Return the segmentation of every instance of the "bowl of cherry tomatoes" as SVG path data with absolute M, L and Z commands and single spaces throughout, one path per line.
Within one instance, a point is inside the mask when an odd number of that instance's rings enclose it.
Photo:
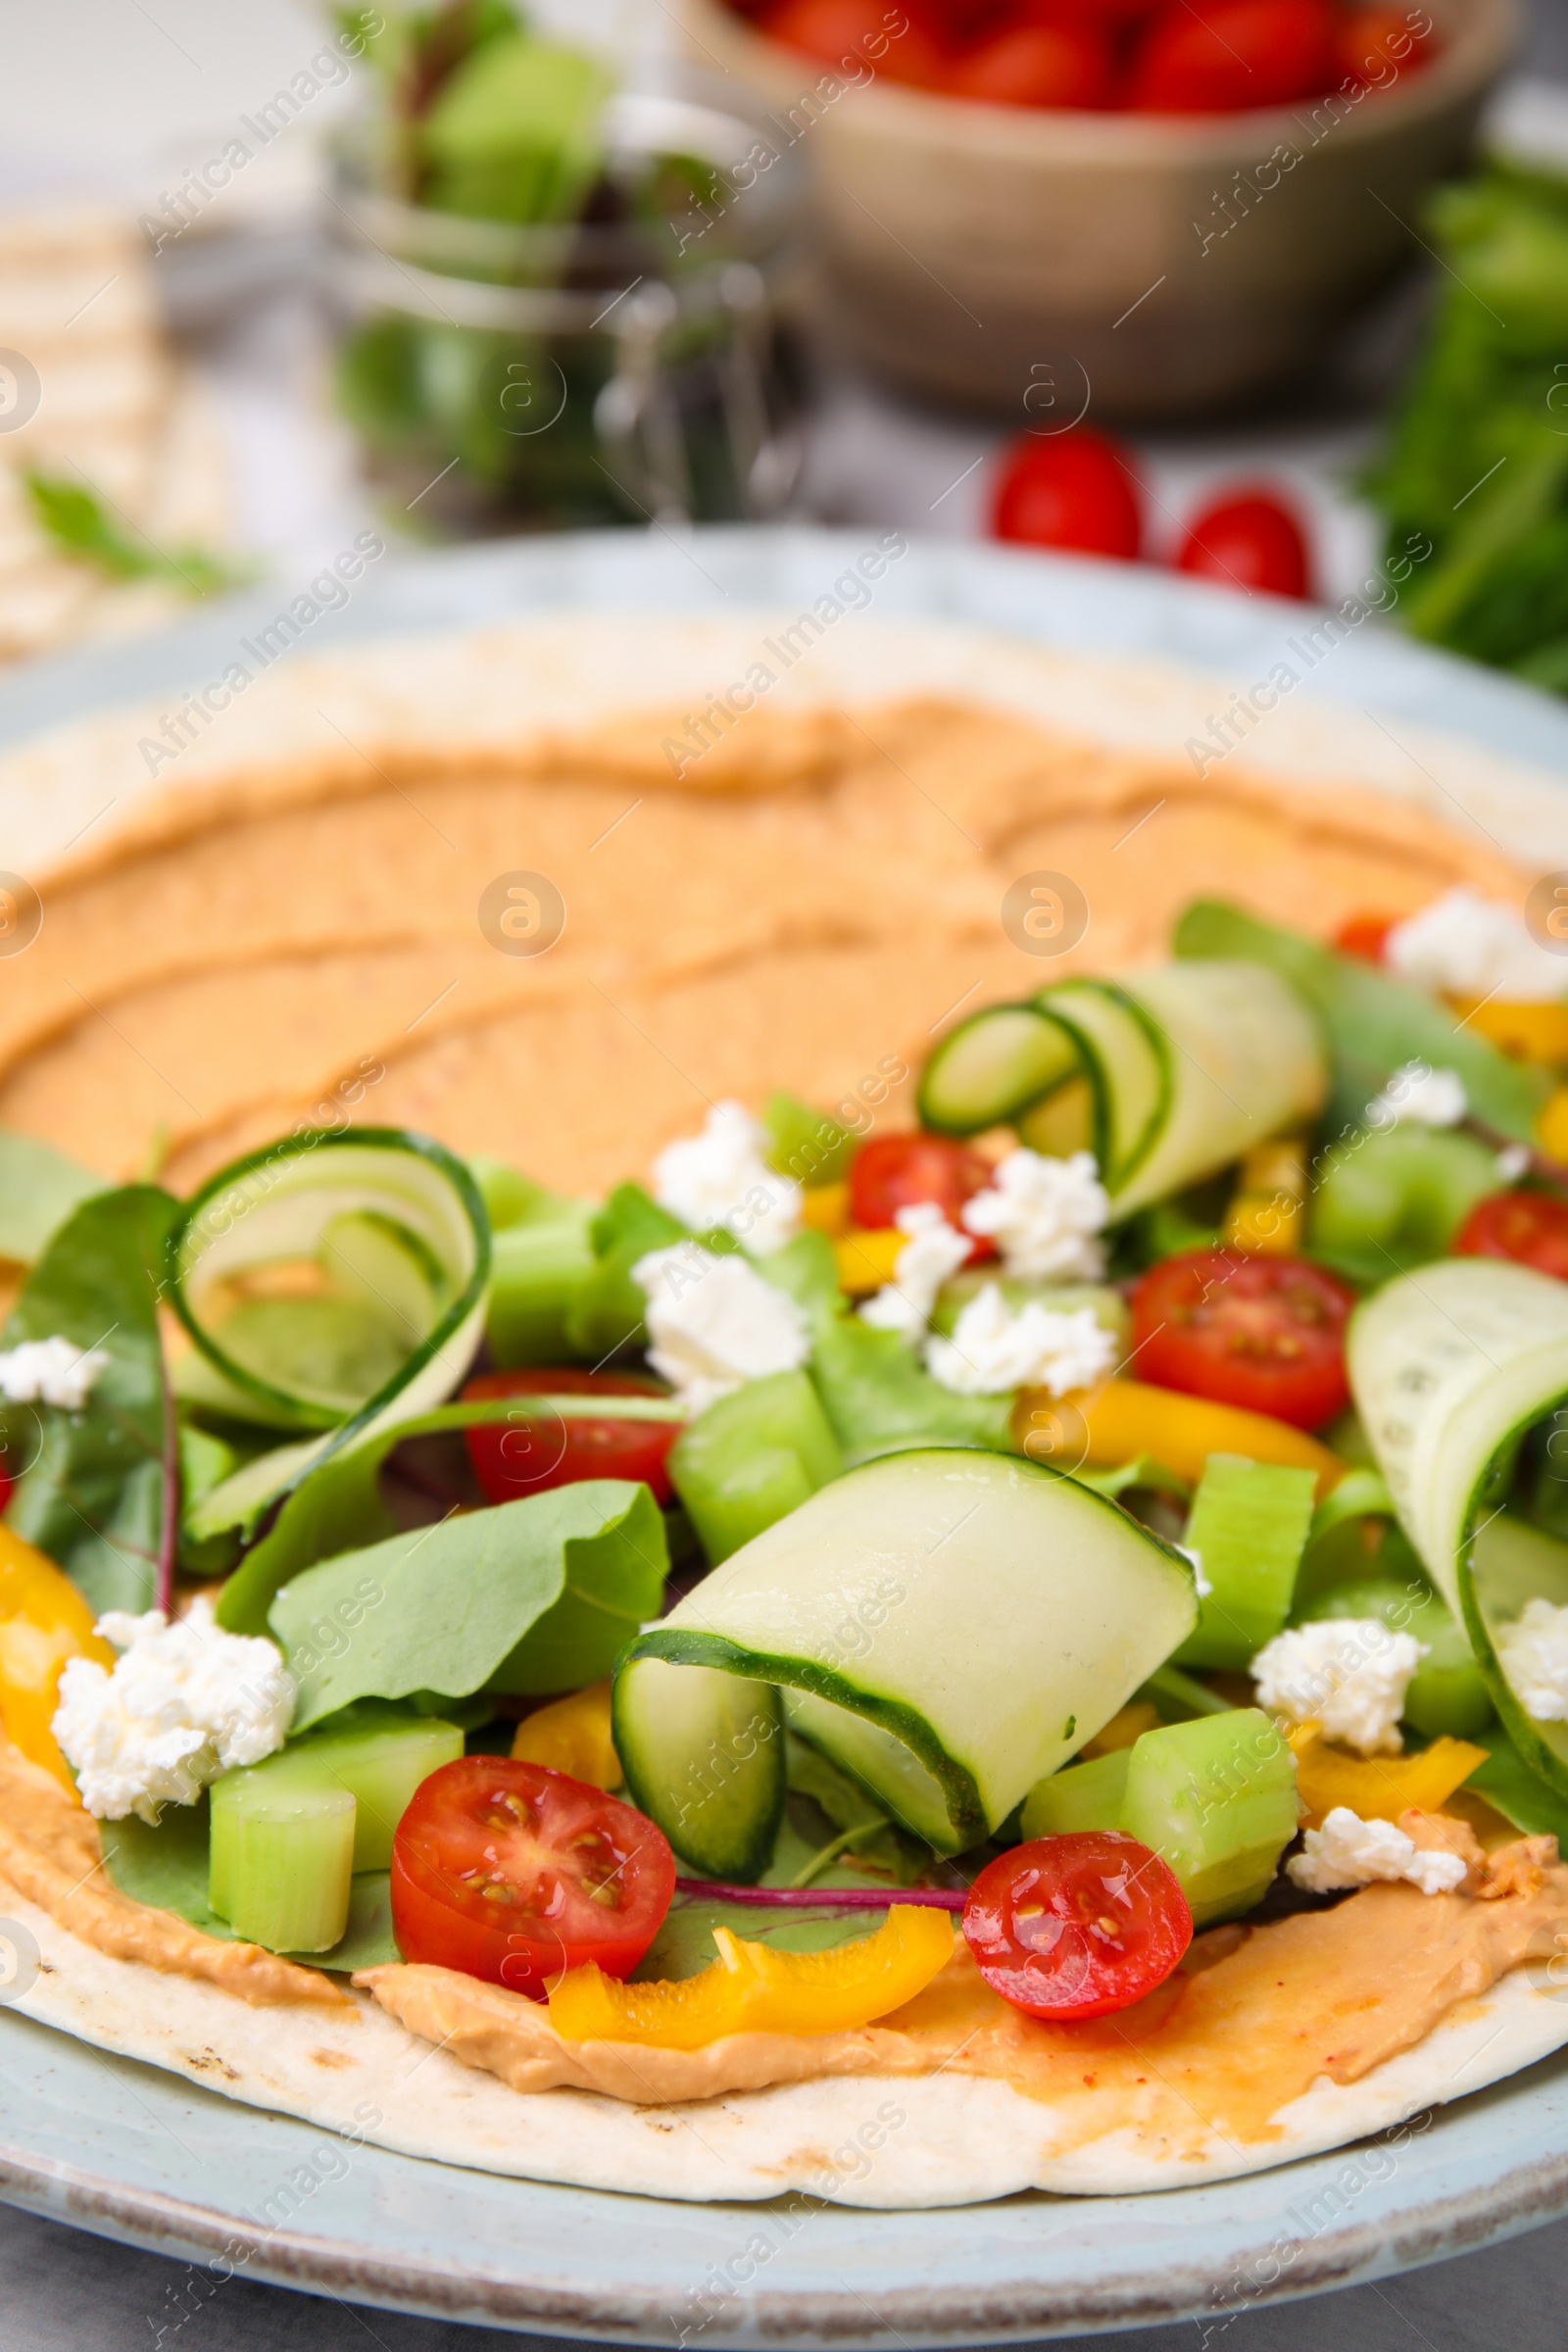
M 1422 200 L 1434 180 L 1464 163 L 1483 102 L 1508 62 L 1518 35 L 1517 0 L 1212 0 L 1198 11 L 1185 0 L 680 0 L 691 49 L 752 84 L 769 108 L 772 150 L 753 156 L 753 179 L 797 146 L 814 167 L 817 220 L 832 324 L 876 369 L 926 395 L 1026 416 L 1034 429 L 1071 423 L 1088 410 L 1139 419 L 1200 414 L 1292 378 L 1414 252 Z

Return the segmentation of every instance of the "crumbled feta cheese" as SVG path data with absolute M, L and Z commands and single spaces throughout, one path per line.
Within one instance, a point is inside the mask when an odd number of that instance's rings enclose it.
M 1091 1152 L 1084 1151 L 1056 1159 L 1020 1147 L 1004 1156 L 995 1167 L 993 1185 L 970 1198 L 960 1214 L 969 1233 L 995 1239 L 1007 1274 L 1037 1280 L 1100 1279 L 1104 1269 L 1104 1247 L 1096 1239 L 1109 1219 L 1109 1201 Z
M 1253 1657 L 1250 1671 L 1256 1683 L 1258 1705 L 1292 1725 L 1316 1719 L 1326 1739 L 1348 1744 L 1364 1755 L 1401 1752 L 1397 1727 L 1406 1690 L 1428 1647 L 1407 1632 L 1395 1632 L 1377 1619 L 1339 1619 L 1313 1622 L 1280 1633 Z
M 1520 909 L 1458 886 L 1389 931 L 1383 954 L 1390 968 L 1420 987 L 1465 999 L 1498 997 L 1508 1002 L 1545 1002 L 1561 998 L 1568 988 L 1568 963 L 1532 938 Z
M 73 1412 L 82 1408 L 98 1377 L 111 1361 L 108 1353 L 98 1348 L 84 1349 L 64 1337 L 54 1336 L 43 1340 L 22 1343 L 11 1350 L 0 1352 L 0 1392 L 11 1401 L 42 1401 Z
M 1495 1642 L 1498 1659 L 1510 1685 L 1528 1714 L 1538 1722 L 1568 1721 L 1568 1606 L 1557 1606 L 1540 1597 L 1530 1600 L 1518 1618 L 1498 1631 Z
M 811 1349 L 807 1318 L 799 1303 L 769 1283 L 739 1252 L 719 1255 L 690 1242 L 649 1251 L 632 1266 L 632 1277 L 648 1297 L 649 1362 L 674 1389 L 694 1415 L 750 1380 L 803 1367 Z
M 698 1233 L 723 1227 L 755 1252 L 767 1253 L 784 1246 L 799 1231 L 802 1202 L 801 1186 L 767 1166 L 765 1154 L 771 1141 L 766 1130 L 736 1101 L 725 1101 L 712 1105 L 701 1135 L 671 1143 L 652 1163 L 653 1190 L 660 1204 Z
M 1532 1163 L 1532 1153 L 1528 1147 L 1520 1143 L 1506 1147 L 1496 1154 L 1495 1171 L 1500 1182 L 1506 1185 L 1513 1185 L 1528 1171 Z
M 1117 1352 L 1117 1342 L 1088 1306 L 1062 1313 L 1032 1299 L 1016 1312 L 1010 1310 L 998 1284 L 990 1283 L 960 1311 L 951 1339 L 932 1337 L 926 1347 L 926 1366 L 940 1385 L 962 1395 L 995 1395 L 1022 1387 L 1047 1389 L 1054 1397 L 1092 1385 L 1109 1371 Z
M 1366 1105 L 1366 1122 L 1371 1127 L 1386 1130 L 1404 1120 L 1431 1128 L 1451 1127 L 1465 1116 L 1468 1105 L 1462 1079 L 1451 1069 L 1435 1069 L 1418 1060 L 1401 1065 L 1391 1076 L 1382 1093 Z
M 116 1611 L 101 1619 L 97 1632 L 122 1652 L 111 1672 L 90 1658 L 73 1657 L 62 1670 L 53 1733 L 76 1776 L 85 1810 L 98 1818 L 119 1819 L 131 1812 L 152 1823 L 164 1803 L 191 1804 L 224 1771 L 258 1762 L 283 1745 L 294 1711 L 297 1690 L 272 1641 L 231 1635 L 217 1628 L 211 1602 L 202 1596 L 173 1624 L 158 1609 L 139 1617 Z
M 1287 1861 L 1287 1874 L 1296 1885 L 1316 1893 L 1387 1881 L 1407 1881 L 1425 1894 L 1453 1890 L 1465 1880 L 1467 1865 L 1461 1856 L 1446 1851 L 1417 1848 L 1411 1838 L 1394 1824 L 1380 1819 L 1364 1821 L 1347 1806 L 1330 1809 L 1320 1829 L 1305 1831 L 1302 1852 Z
M 901 1208 L 894 1219 L 898 1229 L 909 1238 L 895 1259 L 893 1280 L 860 1305 L 859 1313 L 866 1322 L 879 1329 L 892 1330 L 913 1342 L 926 1330 L 941 1286 L 967 1260 L 972 1245 L 970 1238 L 953 1226 L 937 1203 L 919 1202 Z

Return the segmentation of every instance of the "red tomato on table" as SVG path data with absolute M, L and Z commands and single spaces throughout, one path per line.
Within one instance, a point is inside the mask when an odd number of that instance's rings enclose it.
M 1313 594 L 1310 559 L 1302 526 L 1289 507 L 1270 493 L 1250 491 L 1225 496 L 1201 510 L 1191 523 L 1176 562 L 1177 569 L 1242 589 L 1305 600 Z
M 1036 2017 L 1062 2022 L 1104 2015 L 1128 2007 L 1167 1979 L 1193 1940 L 1191 1909 L 1172 1871 L 1152 1850 L 1119 1832 L 1059 1834 L 1029 1841 L 998 1857 L 973 1882 L 962 1916 L 962 1931 L 986 1983 L 1011 2004 Z
M 1115 441 L 1094 429 L 1079 424 L 1053 436 L 1025 433 L 1010 445 L 993 501 L 993 533 L 1002 540 L 1134 561 L 1139 554 L 1143 532 L 1142 506 L 1130 458 Z
M 1200 11 L 1175 0 L 1148 25 L 1133 59 L 1127 103 L 1133 110 L 1168 114 L 1202 114 L 1251 110 L 1286 104 L 1328 88 L 1338 77 L 1336 45 L 1340 19 L 1330 0 L 1207 0 Z
M 944 86 L 956 96 L 1001 105 L 1054 109 L 1103 109 L 1111 103 L 1112 64 L 1108 43 L 1086 25 L 1042 23 L 1008 27 L 967 53 L 946 72 Z
M 991 1183 L 991 1167 L 982 1155 L 958 1141 L 924 1132 L 875 1138 L 862 1146 L 852 1163 L 849 1177 L 852 1226 L 864 1230 L 895 1226 L 899 1209 L 923 1202 L 935 1202 L 954 1226 L 960 1226 L 959 1212 L 966 1200 Z M 994 1245 L 976 1241 L 975 1253 L 991 1254 Z
M 1389 934 L 1402 918 L 1395 915 L 1362 912 L 1348 918 L 1335 935 L 1334 945 L 1342 952 L 1375 964 L 1383 963 Z
M 665 1459 L 680 1428 L 678 1423 L 574 1417 L 531 1422 L 520 1414 L 515 1424 L 471 1426 L 463 1433 L 473 1471 L 487 1499 L 494 1504 L 588 1479 L 612 1478 L 647 1482 L 662 1508 L 672 1498 Z M 633 1373 L 591 1372 L 580 1368 L 528 1367 L 477 1376 L 462 1390 L 463 1401 L 513 1396 L 663 1396 L 668 1393 L 653 1380 Z
M 1524 1191 L 1504 1191 L 1486 1197 L 1472 1209 L 1452 1246 L 1453 1252 L 1508 1259 L 1568 1282 L 1568 1202 L 1552 1195 Z
M 1344 1331 L 1356 1295 L 1317 1265 L 1290 1256 L 1267 1256 L 1219 1248 L 1183 1252 L 1154 1265 L 1139 1280 L 1132 1297 L 1133 1354 L 1140 1379 L 1274 1417 L 1309 1431 L 1332 1419 L 1348 1402 Z
M 607 1975 L 624 1979 L 644 1956 L 669 1906 L 676 1877 L 670 1845 L 652 1821 L 600 1789 L 543 1765 L 476 1753 L 442 1766 L 420 1785 L 395 1831 L 391 1871 L 391 1899 L 395 1938 L 406 1961 L 448 1967 L 540 1999 L 565 1970 L 594 1960 Z

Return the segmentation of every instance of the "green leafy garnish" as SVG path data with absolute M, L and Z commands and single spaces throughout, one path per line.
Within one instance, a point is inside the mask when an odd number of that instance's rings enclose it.
M 56 1230 L 81 1201 L 107 1189 L 105 1181 L 34 1136 L 0 1130 L 0 1258 L 25 1265 L 34 1263 Z
M 168 554 L 141 535 L 132 535 L 109 514 L 98 495 L 86 486 L 33 469 L 24 478 L 36 519 L 62 554 L 92 564 L 116 580 L 157 579 L 178 585 L 193 597 L 207 597 L 236 584 L 245 576 L 240 568 L 199 549 L 186 546 Z
M 156 1826 L 131 1817 L 99 1825 L 107 1875 L 121 1891 L 154 1908 L 170 1911 L 218 1940 L 236 1940 L 235 1931 L 208 1905 L 210 1811 L 205 1794 L 196 1805 L 166 1805 Z M 392 1930 L 389 1873 L 366 1871 L 352 1880 L 348 1925 L 341 1942 L 326 1952 L 287 1955 L 312 1966 L 347 1973 L 400 1959 Z

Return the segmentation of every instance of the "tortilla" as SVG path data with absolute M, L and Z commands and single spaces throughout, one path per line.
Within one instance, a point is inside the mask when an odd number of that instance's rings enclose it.
M 148 1165 L 151 1147 L 176 1190 L 294 1120 L 406 1122 L 580 1191 L 637 1172 L 715 1097 L 787 1087 L 809 1100 L 865 1106 L 867 1075 L 896 1061 L 911 1073 L 946 1021 L 977 1000 L 1025 994 L 1050 977 L 1153 958 L 1176 907 L 1206 887 L 1242 888 L 1258 910 L 1326 931 L 1354 909 L 1409 910 L 1459 880 L 1516 897 L 1528 866 L 1568 861 L 1568 814 L 1551 781 L 1494 754 L 1288 696 L 1243 755 L 1215 754 L 1216 688 L 1152 663 L 1073 661 L 964 630 L 818 622 L 791 657 L 808 614 L 723 620 L 587 618 L 378 647 L 272 668 L 248 640 L 222 697 L 84 721 L 0 759 L 0 812 L 45 917 L 0 1005 L 0 1118 L 117 1175 Z M 404 2151 L 505 2174 L 682 2197 L 769 2198 L 790 2187 L 874 2208 L 960 2203 L 1034 2188 L 1106 2194 L 1226 2178 L 1339 2145 L 1506 2076 L 1568 2042 L 1568 2005 L 1517 1949 L 1494 1982 L 1454 1977 L 1429 2030 L 1340 2082 L 1326 2065 L 1245 2130 L 1166 2084 L 1109 2110 L 947 2063 L 905 2072 L 891 2034 L 818 2078 L 652 2104 L 582 2088 L 519 2089 L 402 2024 L 360 1986 L 343 2003 L 276 2004 L 97 1948 L 0 1875 L 0 1906 L 38 1945 L 39 1975 L 15 2003 L 25 2015 L 221 2091 Z M 998 922 L 1008 886 L 1034 871 L 1069 874 L 1089 902 L 1084 937 L 1044 966 Z M 565 918 L 542 954 L 510 953 L 486 893 L 516 875 L 545 876 Z M 913 1104 L 900 1086 L 879 1117 L 908 1125 Z

